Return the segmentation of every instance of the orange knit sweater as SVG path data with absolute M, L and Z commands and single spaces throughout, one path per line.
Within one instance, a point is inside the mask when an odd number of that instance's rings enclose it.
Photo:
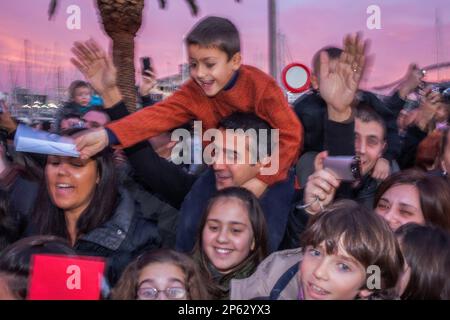
M 122 147 L 129 147 L 139 142 L 182 125 L 192 119 L 201 120 L 204 130 L 217 127 L 219 120 L 235 112 L 253 112 L 266 121 L 275 129 L 279 129 L 280 145 L 279 153 L 280 157 L 278 174 L 272 175 L 262 175 L 257 178 L 270 185 L 286 178 L 288 170 L 295 162 L 303 145 L 303 128 L 274 79 L 260 70 L 254 67 L 243 65 L 240 69 L 237 81 L 231 89 L 225 91 L 223 90 L 213 97 L 206 96 L 201 88 L 191 79 L 170 97 L 150 107 L 145 108 L 118 121 L 110 123 L 107 127 L 112 130 L 120 142 Z

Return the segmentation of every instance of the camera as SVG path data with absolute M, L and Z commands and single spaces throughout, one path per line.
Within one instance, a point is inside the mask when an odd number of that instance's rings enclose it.
M 344 181 L 351 182 L 361 179 L 360 165 L 360 161 L 359 157 L 355 156 L 332 156 L 325 158 L 323 164 L 325 169 L 329 170 L 335 175 L 337 179 Z

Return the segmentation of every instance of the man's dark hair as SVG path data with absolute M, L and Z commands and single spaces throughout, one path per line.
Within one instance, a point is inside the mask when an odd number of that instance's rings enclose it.
M 372 122 L 372 121 L 376 122 L 382 127 L 383 131 L 383 140 L 386 140 L 387 130 L 385 122 L 382 116 L 381 116 L 371 107 L 362 101 L 356 108 L 356 114 L 355 118 L 359 119 L 360 120 L 364 123 Z
M 326 51 L 328 55 L 331 60 L 332 60 L 340 58 L 341 54 L 342 54 L 343 50 L 339 48 L 330 46 L 328 46 L 321 49 L 317 52 L 315 54 L 312 61 L 313 73 L 317 75 L 319 73 L 320 65 L 320 55 L 322 51 Z
M 235 25 L 229 20 L 224 18 L 213 16 L 209 16 L 197 23 L 189 33 L 186 39 L 186 45 L 198 45 L 202 47 L 214 47 L 226 53 L 229 61 L 236 53 L 240 52 L 240 39 L 239 32 Z
M 230 129 L 236 130 L 241 129 L 245 132 L 250 129 L 254 129 L 256 132 L 257 141 L 256 142 L 259 150 L 260 137 L 259 136 L 260 130 L 266 130 L 267 136 L 267 143 L 266 148 L 268 157 L 272 154 L 272 143 L 271 145 L 272 136 L 271 131 L 272 127 L 265 121 L 253 113 L 235 112 L 229 116 L 220 120 L 219 123 L 219 128 Z

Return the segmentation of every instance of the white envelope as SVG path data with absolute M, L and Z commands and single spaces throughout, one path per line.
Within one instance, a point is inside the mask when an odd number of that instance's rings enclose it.
M 14 142 L 16 151 L 25 152 L 46 154 L 64 156 L 79 157 L 79 153 L 77 150 L 73 139 L 69 137 L 65 137 L 39 130 L 34 129 L 20 123 L 16 131 Z

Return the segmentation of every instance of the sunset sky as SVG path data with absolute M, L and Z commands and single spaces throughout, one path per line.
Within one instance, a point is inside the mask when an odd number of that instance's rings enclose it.
M 440 62 L 450 61 L 450 1 L 443 0 L 278 0 L 278 28 L 286 37 L 286 51 L 290 56 L 286 63 L 297 61 L 309 65 L 314 52 L 327 44 L 340 45 L 343 37 L 346 33 L 360 31 L 371 40 L 370 54 L 374 55 L 374 63 L 366 76 L 365 87 L 384 84 L 398 79 L 403 76 L 410 62 L 417 62 L 421 67 L 437 62 L 436 52 L 438 48 Z M 55 86 L 55 68 L 60 65 L 64 70 L 64 83 L 82 77 L 69 63 L 72 42 L 92 37 L 98 40 L 106 47 L 109 41 L 102 29 L 93 0 L 61 0 L 55 20 L 48 21 L 47 12 L 49 0 L 15 0 L 0 2 L 0 91 L 10 91 L 12 82 L 18 85 L 25 85 L 24 66 L 24 39 L 31 40 L 31 58 L 33 78 L 33 88 L 38 91 L 48 91 Z M 237 25 L 241 33 L 244 62 L 268 70 L 267 57 L 267 0 L 242 0 L 240 4 L 230 0 L 197 0 L 201 11 L 198 17 L 192 17 L 185 0 L 167 0 L 168 8 L 164 11 L 159 9 L 157 0 L 147 0 L 144 15 L 144 23 L 136 40 L 137 47 L 136 58 L 143 55 L 152 56 L 159 77 L 175 73 L 183 58 L 182 38 L 198 20 L 207 15 L 217 15 L 229 18 Z M 66 26 L 67 15 L 66 10 L 69 5 L 78 5 L 81 9 L 81 30 L 69 30 Z M 381 9 L 381 30 L 369 30 L 365 24 L 369 16 L 366 12 L 368 5 L 378 5 Z M 437 48 L 436 15 L 440 23 L 441 44 Z M 450 79 L 450 72 L 448 68 L 439 76 Z

